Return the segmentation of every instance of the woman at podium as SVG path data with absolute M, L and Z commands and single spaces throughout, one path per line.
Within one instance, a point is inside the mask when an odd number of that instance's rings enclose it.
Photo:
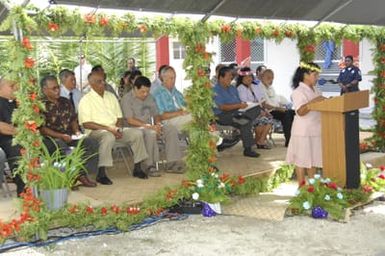
M 287 162 L 295 165 L 297 180 L 300 186 L 305 184 L 305 174 L 312 178 L 314 175 L 317 167 L 322 167 L 321 123 L 321 117 L 319 112 L 309 110 L 309 104 L 325 99 L 322 95 L 320 91 L 315 87 L 321 70 L 317 64 L 313 63 L 305 63 L 301 62 L 299 67 L 296 70 L 292 82 L 292 86 L 294 90 L 291 96 L 293 102 L 293 106 L 296 113 L 293 123 L 291 133 L 291 138 L 288 147 L 286 159 Z

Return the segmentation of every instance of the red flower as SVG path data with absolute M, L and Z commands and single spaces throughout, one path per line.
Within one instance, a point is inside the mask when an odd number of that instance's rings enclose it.
M 107 208 L 103 207 L 101 209 L 101 213 L 104 217 L 106 215 L 108 211 Z
M 32 145 L 34 147 L 39 147 L 40 145 L 40 141 L 37 140 L 33 142 Z
M 211 54 L 207 52 L 204 52 L 203 58 L 206 60 L 210 60 L 211 58 Z
M 245 183 L 246 180 L 245 179 L 243 176 L 238 176 L 238 184 L 240 185 L 244 183 Z
M 315 46 L 313 45 L 307 45 L 308 46 L 305 46 L 304 50 L 306 51 L 304 52 L 314 53 L 315 51 Z
M 299 185 L 299 187 L 301 187 L 305 185 L 306 183 L 306 181 L 304 180 L 302 180 Z
M 287 30 L 286 32 L 285 30 L 285 36 L 290 37 L 288 38 L 292 38 L 294 34 L 291 30 Z
M 138 25 L 138 28 L 141 33 L 146 33 L 148 30 L 147 26 L 145 24 L 142 24 Z
M 366 193 L 370 193 L 374 190 L 373 189 L 372 187 L 368 185 L 364 185 L 362 188 L 362 190 Z
M 331 182 L 327 184 L 328 187 L 335 190 L 337 189 L 337 184 L 333 182 Z
M 33 48 L 33 47 L 28 37 L 24 37 L 22 41 L 22 43 L 23 47 L 27 49 L 28 50 L 34 49 Z
M 381 64 L 385 64 L 385 57 L 382 57 L 381 60 Z
M 380 51 L 385 52 L 385 44 L 381 44 L 380 47 Z
M 72 207 L 67 210 L 72 214 L 79 212 L 79 209 L 77 205 L 73 205 Z
M 385 175 L 384 174 L 380 174 L 378 177 L 381 179 L 385 180 Z
M 385 166 L 383 165 L 382 165 L 379 167 L 381 171 L 384 171 L 385 170 Z
M 255 29 L 255 33 L 258 35 L 262 33 L 262 29 L 260 27 L 256 27 Z
M 314 186 L 310 185 L 307 190 L 308 192 L 313 193 L 315 189 Z
M 40 162 L 39 157 L 34 157 L 36 158 L 32 158 L 29 163 L 28 165 L 30 170 L 31 170 L 40 166 Z
M 32 131 L 34 133 L 38 132 L 37 131 L 37 125 L 35 121 L 26 121 L 25 124 L 25 128 Z
M 211 173 L 215 172 L 217 170 L 213 167 L 211 166 L 208 168 L 208 172 Z
M 385 71 L 383 71 L 380 73 L 381 77 L 385 78 Z
M 204 53 L 205 51 L 205 46 L 202 44 L 198 43 L 195 47 L 195 51 L 198 53 Z
M 33 67 L 35 63 L 34 59 L 30 57 L 26 57 L 28 58 L 25 58 L 24 62 L 24 66 L 27 68 L 33 68 Z
M 109 21 L 107 17 L 102 17 L 99 21 L 99 25 L 102 26 L 106 26 L 107 25 Z
M 191 183 L 189 180 L 182 180 L 182 187 L 186 188 L 190 187 Z
M 166 200 L 169 201 L 173 200 L 177 192 L 177 190 L 169 190 L 166 195 Z
M 38 181 L 41 179 L 40 175 L 36 174 L 33 173 L 29 171 L 27 174 L 27 179 L 29 182 L 33 182 Z
M 96 18 L 94 14 L 88 14 L 84 16 L 84 19 L 85 23 L 90 24 L 95 24 L 96 22 Z
M 34 92 L 30 94 L 29 98 L 33 101 L 37 98 L 37 94 Z
M 120 210 L 120 208 L 118 206 L 114 205 L 113 206 L 112 204 L 111 209 L 114 213 L 119 214 Z
M 216 158 L 215 154 L 214 154 L 210 156 L 208 160 L 209 163 L 213 163 L 217 161 L 217 156 Z
M 227 180 L 228 182 L 228 180 L 230 176 L 231 175 L 227 174 L 223 173 L 223 174 L 219 176 L 219 178 L 224 184 Z
M 278 28 L 276 29 L 272 32 L 272 34 L 274 37 L 278 37 L 280 34 L 280 32 Z
M 49 22 L 48 25 L 48 30 L 52 32 L 54 32 L 58 30 L 59 29 L 59 25 L 55 23 L 51 22 Z
M 86 211 L 89 215 L 90 214 L 94 213 L 94 210 L 92 206 L 88 206 L 86 207 Z
M 224 33 L 229 33 L 231 30 L 231 26 L 228 24 L 224 24 L 223 26 L 222 24 L 221 31 Z
M 40 114 L 40 108 L 38 106 L 34 104 L 33 107 L 33 111 L 38 114 L 39 112 Z
M 140 208 L 136 207 L 127 207 L 127 214 L 138 214 L 140 212 Z

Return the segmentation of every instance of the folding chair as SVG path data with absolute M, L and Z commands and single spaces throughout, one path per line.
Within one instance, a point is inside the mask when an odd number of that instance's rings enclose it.
M 130 165 L 130 164 L 125 152 L 126 150 L 132 157 L 133 155 L 132 148 L 124 143 L 116 141 L 114 145 L 112 150 L 114 155 L 115 152 L 118 158 L 118 159 L 122 159 L 127 170 L 129 175 L 133 175 L 133 171 L 134 167 Z

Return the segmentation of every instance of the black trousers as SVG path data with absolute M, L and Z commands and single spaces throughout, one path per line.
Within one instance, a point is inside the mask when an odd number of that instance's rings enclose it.
M 85 167 L 88 173 L 97 173 L 98 165 L 98 151 L 99 145 L 98 141 L 89 137 L 87 137 L 82 140 L 82 145 L 85 151 L 83 157 L 85 160 Z M 69 151 L 71 146 L 76 147 L 80 140 L 74 140 L 68 143 L 60 139 L 55 139 L 48 137 L 44 137 L 43 141 L 49 152 L 51 154 L 56 151 L 57 147 L 59 148 L 63 157 Z M 79 175 L 84 175 L 87 173 L 83 171 Z
M 290 109 L 283 112 L 281 111 L 272 111 L 271 113 L 274 119 L 279 120 L 282 124 L 285 140 L 285 146 L 288 146 L 290 139 L 291 135 L 291 131 L 293 120 L 294 120 L 295 112 L 295 111 Z
M 241 138 L 244 148 L 251 148 L 255 143 L 253 135 L 252 120 L 258 117 L 260 113 L 260 107 L 256 107 L 244 112 L 240 112 L 236 110 L 232 111 L 223 112 L 217 115 L 216 114 L 218 124 L 225 125 L 229 125 L 239 129 L 241 134 Z
M 21 156 L 20 152 L 21 146 L 17 145 L 12 145 L 12 139 L 8 139 L 10 140 L 4 140 L 0 142 L 0 146 L 4 151 L 7 157 L 7 160 L 10 168 L 13 173 L 17 168 L 18 166 L 18 160 L 19 160 Z M 13 179 L 16 185 L 17 189 L 17 195 L 20 196 L 20 194 L 24 191 L 25 185 L 25 184 L 20 175 L 14 175 Z

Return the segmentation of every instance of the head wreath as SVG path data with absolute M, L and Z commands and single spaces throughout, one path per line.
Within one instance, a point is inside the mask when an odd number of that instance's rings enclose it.
M 317 67 L 304 62 L 300 62 L 300 67 L 304 69 L 307 69 L 313 72 L 319 72 L 317 73 L 321 72 L 321 69 Z

